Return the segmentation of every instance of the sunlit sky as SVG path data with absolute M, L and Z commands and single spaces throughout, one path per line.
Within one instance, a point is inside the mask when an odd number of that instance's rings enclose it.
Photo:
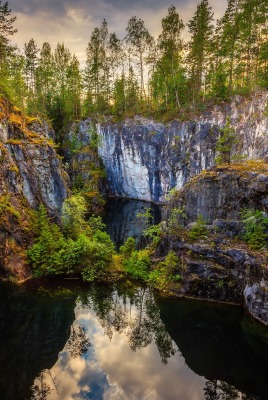
M 167 10 L 170 5 L 174 4 L 185 24 L 193 15 L 199 0 L 177 0 L 173 2 L 170 0 L 136 0 L 132 1 L 124 0 L 9 0 L 9 6 L 12 10 L 12 14 L 17 16 L 17 20 L 15 26 L 18 30 L 17 34 L 13 36 L 12 40 L 22 49 L 25 42 L 28 42 L 32 37 L 40 48 L 44 41 L 49 41 L 53 49 L 58 42 L 64 42 L 71 52 L 76 54 L 83 65 L 85 61 L 85 50 L 92 31 L 95 27 L 100 25 L 101 21 L 105 18 L 108 23 L 109 31 L 117 33 L 119 37 L 123 38 L 126 25 L 131 16 L 135 15 L 144 20 L 146 26 L 152 35 L 156 37 L 161 32 L 161 19 L 167 14 Z M 227 0 L 211 0 L 210 4 L 213 8 L 215 19 L 221 17 L 225 10 L 227 4 Z

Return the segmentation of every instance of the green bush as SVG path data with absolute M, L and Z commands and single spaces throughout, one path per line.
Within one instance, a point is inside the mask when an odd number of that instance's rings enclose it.
M 134 278 L 136 279 L 140 279 L 145 281 L 148 279 L 149 275 L 150 264 L 151 264 L 149 256 L 148 251 L 144 250 L 140 250 L 140 251 L 135 250 L 128 259 L 124 260 L 123 261 L 123 266 L 124 270 Z
M 250 210 L 243 210 L 241 214 L 242 218 L 244 232 L 243 235 L 243 239 L 247 241 L 251 249 L 260 249 L 266 246 L 267 244 L 268 232 L 267 234 L 268 224 L 268 218 L 264 214 L 264 213 L 258 210 L 254 211 Z
M 85 221 L 81 218 L 81 227 L 85 227 L 84 232 L 79 233 L 80 229 L 75 223 L 82 217 L 78 215 L 78 219 L 74 221 L 74 226 L 75 233 L 72 238 L 64 236 L 59 227 L 48 218 L 45 208 L 42 205 L 36 215 L 36 237 L 35 242 L 31 248 L 27 251 L 28 260 L 33 269 L 34 276 L 38 277 L 43 276 L 59 274 L 64 274 L 79 273 L 84 280 L 91 281 L 100 276 L 100 274 L 107 270 L 112 260 L 112 256 L 114 253 L 114 246 L 108 234 L 99 230 L 93 231 L 93 220 L 95 228 L 104 226 L 98 218 L 92 219 L 90 228 Z M 73 230 L 68 218 L 68 232 Z
M 205 238 L 207 236 L 208 232 L 208 231 L 206 227 L 206 222 L 203 216 L 202 215 L 198 215 L 198 219 L 190 230 L 188 234 L 189 239 L 192 241 L 194 241 Z
M 126 259 L 130 257 L 132 253 L 135 249 L 135 239 L 133 237 L 129 237 L 120 248 L 119 250 L 121 254 L 122 254 L 125 259 L 126 257 Z
M 167 289 L 170 283 L 175 282 L 181 282 L 181 275 L 178 273 L 180 268 L 180 262 L 179 258 L 172 249 L 167 255 L 164 262 L 160 262 L 153 271 L 151 271 L 149 275 L 148 282 L 161 290 Z

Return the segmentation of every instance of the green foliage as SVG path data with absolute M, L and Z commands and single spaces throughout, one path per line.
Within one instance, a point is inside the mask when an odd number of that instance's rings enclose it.
M 51 222 L 43 205 L 42 205 L 36 215 L 36 222 L 35 226 L 37 238 L 33 246 L 27 251 L 28 260 L 33 268 L 34 275 L 38 277 L 39 276 L 55 274 L 59 274 L 65 272 L 65 264 L 64 255 L 71 242 L 65 239 L 59 228 L 56 224 Z
M 64 230 L 66 234 L 71 236 L 71 237 L 75 238 L 83 231 L 88 230 L 88 225 L 86 221 L 85 222 L 85 217 L 87 209 L 86 202 L 83 196 L 79 194 L 73 195 L 65 200 L 63 205 L 62 212 L 62 221 Z
M 208 231 L 206 227 L 206 222 L 203 216 L 200 214 L 197 219 L 193 226 L 188 233 L 188 236 L 191 241 L 195 241 L 200 239 L 204 239 L 207 235 Z
M 182 232 L 183 228 L 182 224 L 185 218 L 186 217 L 184 208 L 173 208 L 170 213 L 170 215 L 167 222 L 167 231 L 169 235 L 174 236 L 180 236 L 181 232 Z
M 94 214 L 88 219 L 87 223 L 88 225 L 91 229 L 93 233 L 95 233 L 99 231 L 103 231 L 104 230 L 106 226 L 102 221 L 101 217 L 99 216 L 96 217 Z
M 123 261 L 123 267 L 125 271 L 126 272 L 131 275 L 134 279 L 140 279 L 145 281 L 148 279 L 150 266 L 151 264 L 149 254 L 147 250 L 142 250 L 138 251 L 136 250 L 131 253 L 130 257 L 124 260 Z
M 92 30 L 86 52 L 86 67 L 81 70 L 78 58 L 62 43 L 58 43 L 53 52 L 48 42 L 43 42 L 40 52 L 32 38 L 25 46 L 23 55 L 19 53 L 18 48 L 10 43 L 9 37 L 17 31 L 13 27 L 16 17 L 12 16 L 7 3 L 0 4 L 0 93 L 15 102 L 21 108 L 47 117 L 52 122 L 59 144 L 63 142 L 66 128 L 70 122 L 89 115 L 114 114 L 115 119 L 133 116 L 138 113 L 150 116 L 155 115 L 167 120 L 181 118 L 189 113 L 203 111 L 207 100 L 226 101 L 232 94 L 248 94 L 267 87 L 268 78 L 268 56 L 267 33 L 268 5 L 267 0 L 228 0 L 227 8 L 223 16 L 214 25 L 212 9 L 207 0 L 201 0 L 187 25 L 191 36 L 187 43 L 183 40 L 185 25 L 174 6 L 170 6 L 166 15 L 161 22 L 162 29 L 157 41 L 151 36 L 143 21 L 134 16 L 128 21 L 125 38 L 121 40 L 113 33 L 109 33 L 106 20 Z M 230 145 L 225 143 L 218 143 L 222 148 Z
M 135 250 L 135 239 L 133 237 L 129 237 L 120 248 L 119 250 L 121 254 L 122 254 L 124 258 L 129 258 L 134 250 Z
M 108 234 L 100 230 L 104 226 L 99 218 L 92 217 L 90 220 L 90 225 L 83 219 L 84 215 L 83 202 L 77 201 L 77 197 L 66 203 L 65 212 L 66 223 L 65 228 L 65 232 L 68 236 L 64 236 L 58 225 L 50 221 L 44 206 L 40 206 L 40 208 L 36 215 L 35 226 L 36 237 L 35 242 L 27 253 L 29 263 L 32 267 L 34 276 L 38 277 L 43 276 L 61 274 L 80 274 L 84 280 L 91 281 L 101 276 L 102 273 L 106 271 L 111 263 L 114 252 L 114 246 Z M 79 212 L 75 215 L 78 206 Z
M 268 231 L 268 217 L 262 212 L 258 210 L 255 211 L 244 209 L 241 214 L 244 230 L 243 238 L 248 242 L 251 249 L 261 249 L 267 245 Z
M 162 230 L 161 231 L 161 226 L 160 224 L 158 225 L 153 225 L 147 228 L 144 233 L 144 236 L 149 239 L 149 243 L 151 248 L 155 248 L 158 244 L 160 242 Z
M 179 258 L 172 249 L 167 255 L 164 262 L 159 263 L 149 274 L 148 282 L 159 289 L 163 291 L 167 289 L 170 284 L 176 282 L 180 282 L 182 278 L 179 272 L 181 268 Z
M 225 127 L 221 129 L 220 130 L 221 135 L 217 142 L 216 149 L 217 150 L 219 154 L 217 158 L 216 159 L 217 164 L 221 164 L 226 163 L 230 164 L 231 160 L 231 152 L 233 144 L 236 143 L 236 138 L 235 133 L 234 135 L 235 130 L 231 125 L 230 117 L 228 117 L 227 120 Z

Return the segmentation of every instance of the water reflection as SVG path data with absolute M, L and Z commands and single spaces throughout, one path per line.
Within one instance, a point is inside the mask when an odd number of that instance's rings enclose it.
M 155 303 L 153 293 L 147 288 L 135 288 L 130 284 L 123 293 L 119 291 L 101 291 L 97 288 L 93 288 L 88 294 L 83 294 L 79 296 L 75 310 L 76 319 L 73 326 L 83 326 L 91 344 L 86 353 L 77 358 L 71 357 L 69 349 L 65 346 L 53 368 L 45 375 L 46 379 L 40 376 L 35 380 L 35 386 L 39 386 L 39 394 L 41 390 L 41 381 L 46 390 L 43 394 L 43 398 L 56 400 L 58 391 L 62 400 L 75 398 L 84 399 L 116 399 L 120 400 L 135 399 L 169 400 L 177 398 L 196 400 L 201 398 L 204 380 L 190 371 L 185 365 L 183 357 L 178 354 L 178 350 L 164 326 L 160 318 L 159 310 Z M 49 385 L 50 391 L 46 391 Z
M 267 400 L 268 386 L 265 369 L 268 364 L 268 332 L 245 316 L 241 308 L 198 302 L 159 298 L 148 287 L 136 287 L 129 282 L 112 287 L 95 286 L 87 287 L 78 286 L 61 289 L 30 290 L 3 286 L 0 292 L 0 335 L 1 339 L 0 366 L 0 398 L 22 400 L 36 399 L 49 400 L 91 399 L 118 400 L 175 400 Z
M 135 237 L 137 245 L 141 244 L 142 233 L 145 227 L 141 219 L 137 218 L 137 213 L 141 213 L 145 210 L 151 208 L 153 219 L 151 220 L 152 224 L 158 224 L 161 220 L 161 207 L 157 205 L 136 200 L 121 199 L 115 198 L 110 198 L 107 203 L 103 220 L 107 227 L 107 231 L 116 245 L 117 249 L 123 244 L 128 237 Z
M 63 348 L 70 335 L 70 326 L 72 325 L 74 318 L 75 295 L 70 292 L 54 292 L 53 298 L 48 291 L 39 291 L 39 294 L 29 288 L 19 288 L 4 284 L 1 284 L 0 293 L 0 341 L 1 345 L 0 358 L 0 398 L 6 400 L 25 400 L 29 395 L 31 386 L 35 378 L 43 369 L 52 367 L 55 363 L 57 359 L 59 351 Z

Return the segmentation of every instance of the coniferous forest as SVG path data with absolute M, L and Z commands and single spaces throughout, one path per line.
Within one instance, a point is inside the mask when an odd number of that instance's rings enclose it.
M 109 23 L 105 20 L 89 34 L 89 42 L 85 43 L 86 65 L 82 69 L 76 55 L 71 53 L 64 43 L 58 43 L 54 50 L 47 41 L 39 49 L 33 37 L 20 51 L 14 43 L 16 37 L 15 16 L 7 3 L 0 2 L 0 82 L 1 94 L 12 101 L 23 110 L 33 115 L 40 114 L 46 117 L 51 121 L 56 132 L 60 132 L 69 122 L 91 114 L 108 114 L 120 118 L 137 114 L 164 117 L 171 120 L 178 113 L 203 111 L 207 105 L 226 100 L 236 94 L 247 95 L 268 87 L 268 0 L 228 0 L 228 6 L 222 18 L 215 20 L 212 8 L 207 0 L 202 0 L 189 21 L 182 21 L 178 9 L 172 5 L 167 9 L 167 15 L 161 20 L 161 34 L 156 38 L 151 35 L 142 19 L 134 16 L 127 22 L 124 37 L 120 38 L 114 33 L 109 31 Z

